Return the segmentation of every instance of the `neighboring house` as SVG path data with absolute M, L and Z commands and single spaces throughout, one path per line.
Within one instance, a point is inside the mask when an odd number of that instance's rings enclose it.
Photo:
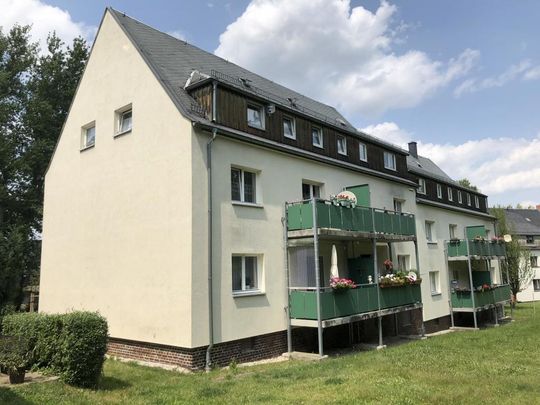
M 113 10 L 107 8 L 46 176 L 40 296 L 40 312 L 62 312 L 74 309 L 97 310 L 109 319 L 111 355 L 176 364 L 197 370 L 212 363 L 255 360 L 280 354 L 289 349 L 322 350 L 326 346 L 354 343 L 386 334 L 415 333 L 448 328 L 453 312 L 474 312 L 495 307 L 510 297 L 492 298 L 480 304 L 453 289 L 468 282 L 470 269 L 475 289 L 479 282 L 501 283 L 495 259 L 503 254 L 492 251 L 489 242 L 483 251 L 474 251 L 472 243 L 455 241 L 446 254 L 447 240 L 493 236 L 494 218 L 487 214 L 487 196 L 460 187 L 428 159 L 418 156 L 413 142 L 409 152 L 357 130 L 333 108 L 306 97 Z M 391 259 L 399 270 L 418 269 L 423 284 L 380 289 L 376 278 L 385 272 L 384 259 Z M 336 263 L 341 277 L 351 277 L 362 286 L 341 295 L 333 293 L 328 283 Z M 326 201 L 347 188 L 360 205 L 355 208 L 342 207 Z M 475 267 L 456 260 L 473 258 Z
M 517 301 L 527 301 L 540 300 L 540 206 L 537 206 L 536 209 L 506 209 L 505 212 L 507 222 L 513 233 L 513 237 L 518 239 L 521 244 L 530 251 L 530 263 L 534 273 L 533 278 L 528 286 L 521 292 L 517 294 Z

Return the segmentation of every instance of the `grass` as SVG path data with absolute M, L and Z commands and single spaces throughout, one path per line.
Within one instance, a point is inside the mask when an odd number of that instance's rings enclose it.
M 374 403 L 407 404 L 430 403 L 488 403 L 523 404 L 540 403 L 540 307 L 535 315 L 531 304 L 520 304 L 515 312 L 515 322 L 498 327 L 474 332 L 458 332 L 393 347 L 377 352 L 364 352 L 312 363 L 294 361 L 225 370 L 216 370 L 210 373 L 183 374 L 112 361 L 106 361 L 101 387 L 96 390 L 76 389 L 57 381 L 9 388 L 0 388 L 0 403 L 19 404 L 54 404 L 127 403 L 131 404 L 234 403 Z

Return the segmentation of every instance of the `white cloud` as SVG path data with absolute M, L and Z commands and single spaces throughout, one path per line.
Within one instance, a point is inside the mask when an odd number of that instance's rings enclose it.
M 77 36 L 81 36 L 87 40 L 91 40 L 97 28 L 81 22 L 75 22 L 68 12 L 57 7 L 45 4 L 42 0 L 0 0 L 0 26 L 5 33 L 17 23 L 20 25 L 32 25 L 31 37 L 35 41 L 39 41 L 42 52 L 46 50 L 46 40 L 49 33 L 55 31 L 58 37 L 68 44 Z
M 172 36 L 180 40 L 185 41 L 186 41 L 186 36 L 182 31 L 178 30 L 173 30 L 175 31 L 171 31 L 167 32 L 167 34 Z
M 349 0 L 253 0 L 242 14 L 221 35 L 216 54 L 299 91 L 333 105 L 346 112 L 376 115 L 390 109 L 413 107 L 438 90 L 469 71 L 479 57 L 479 51 L 467 49 L 460 55 L 446 62 L 434 61 L 424 52 L 413 50 L 400 54 L 393 52 L 392 45 L 404 37 L 405 23 L 393 24 L 392 20 L 396 10 L 395 6 L 383 1 L 374 13 L 360 6 L 352 7 Z
M 501 204 L 516 203 L 527 200 L 527 206 L 537 204 L 532 201 L 540 201 L 540 140 L 540 132 L 535 138 L 512 138 L 508 137 L 492 138 L 485 138 L 469 141 L 459 144 L 446 143 L 442 144 L 418 142 L 418 153 L 423 156 L 429 157 L 454 179 L 467 178 L 489 196 L 492 204 Z M 414 140 L 413 134 L 401 128 L 395 122 L 385 122 L 360 129 L 362 131 L 398 145 L 406 149 L 409 141 Z
M 502 73 L 498 75 L 485 78 L 481 80 L 476 78 L 466 80 L 457 87 L 454 91 L 454 96 L 459 97 L 466 93 L 472 93 L 491 88 L 501 87 L 512 81 L 520 79 L 527 80 L 531 80 L 540 79 L 540 66 L 533 67 L 531 61 L 525 60 L 518 64 L 512 65 Z

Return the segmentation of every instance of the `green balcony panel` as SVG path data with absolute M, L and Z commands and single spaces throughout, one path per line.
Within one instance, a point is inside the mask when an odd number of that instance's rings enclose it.
M 475 291 L 474 294 L 476 308 L 482 307 L 493 304 L 510 300 L 510 288 L 507 284 L 506 285 L 498 286 L 491 290 L 487 291 Z M 470 292 L 464 291 L 466 292 L 452 292 L 451 296 L 452 306 L 455 308 L 473 308 L 472 301 Z

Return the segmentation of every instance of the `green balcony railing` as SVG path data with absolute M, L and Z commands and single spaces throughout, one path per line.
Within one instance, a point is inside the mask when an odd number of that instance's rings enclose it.
M 353 289 L 337 292 L 330 290 L 321 291 L 321 319 L 324 320 L 375 311 L 378 310 L 377 293 L 377 284 L 365 284 Z M 406 286 L 383 288 L 380 289 L 381 302 L 381 309 L 397 307 L 421 302 L 421 294 L 420 285 L 408 285 Z M 290 290 L 290 318 L 316 320 L 317 318 L 317 295 L 315 291 Z
M 448 256 L 451 257 L 457 257 L 471 255 L 469 256 L 501 257 L 506 255 L 506 248 L 504 243 L 500 242 L 476 240 L 469 240 L 469 253 L 467 250 L 467 240 L 451 240 L 447 242 Z
M 416 236 L 415 218 L 413 214 L 402 213 L 360 206 L 353 207 L 348 207 L 332 204 L 330 201 L 316 200 L 317 226 L 320 228 L 327 228 L 351 231 L 390 234 L 405 236 Z M 313 201 L 306 201 L 287 205 L 287 224 L 289 230 L 296 230 L 311 229 L 313 226 Z
M 492 304 L 504 302 L 510 300 L 511 294 L 510 285 L 502 285 L 494 288 L 494 289 L 487 291 L 474 291 L 475 307 L 481 307 Z M 473 308 L 472 299 L 470 291 L 455 291 L 451 293 L 452 308 Z

